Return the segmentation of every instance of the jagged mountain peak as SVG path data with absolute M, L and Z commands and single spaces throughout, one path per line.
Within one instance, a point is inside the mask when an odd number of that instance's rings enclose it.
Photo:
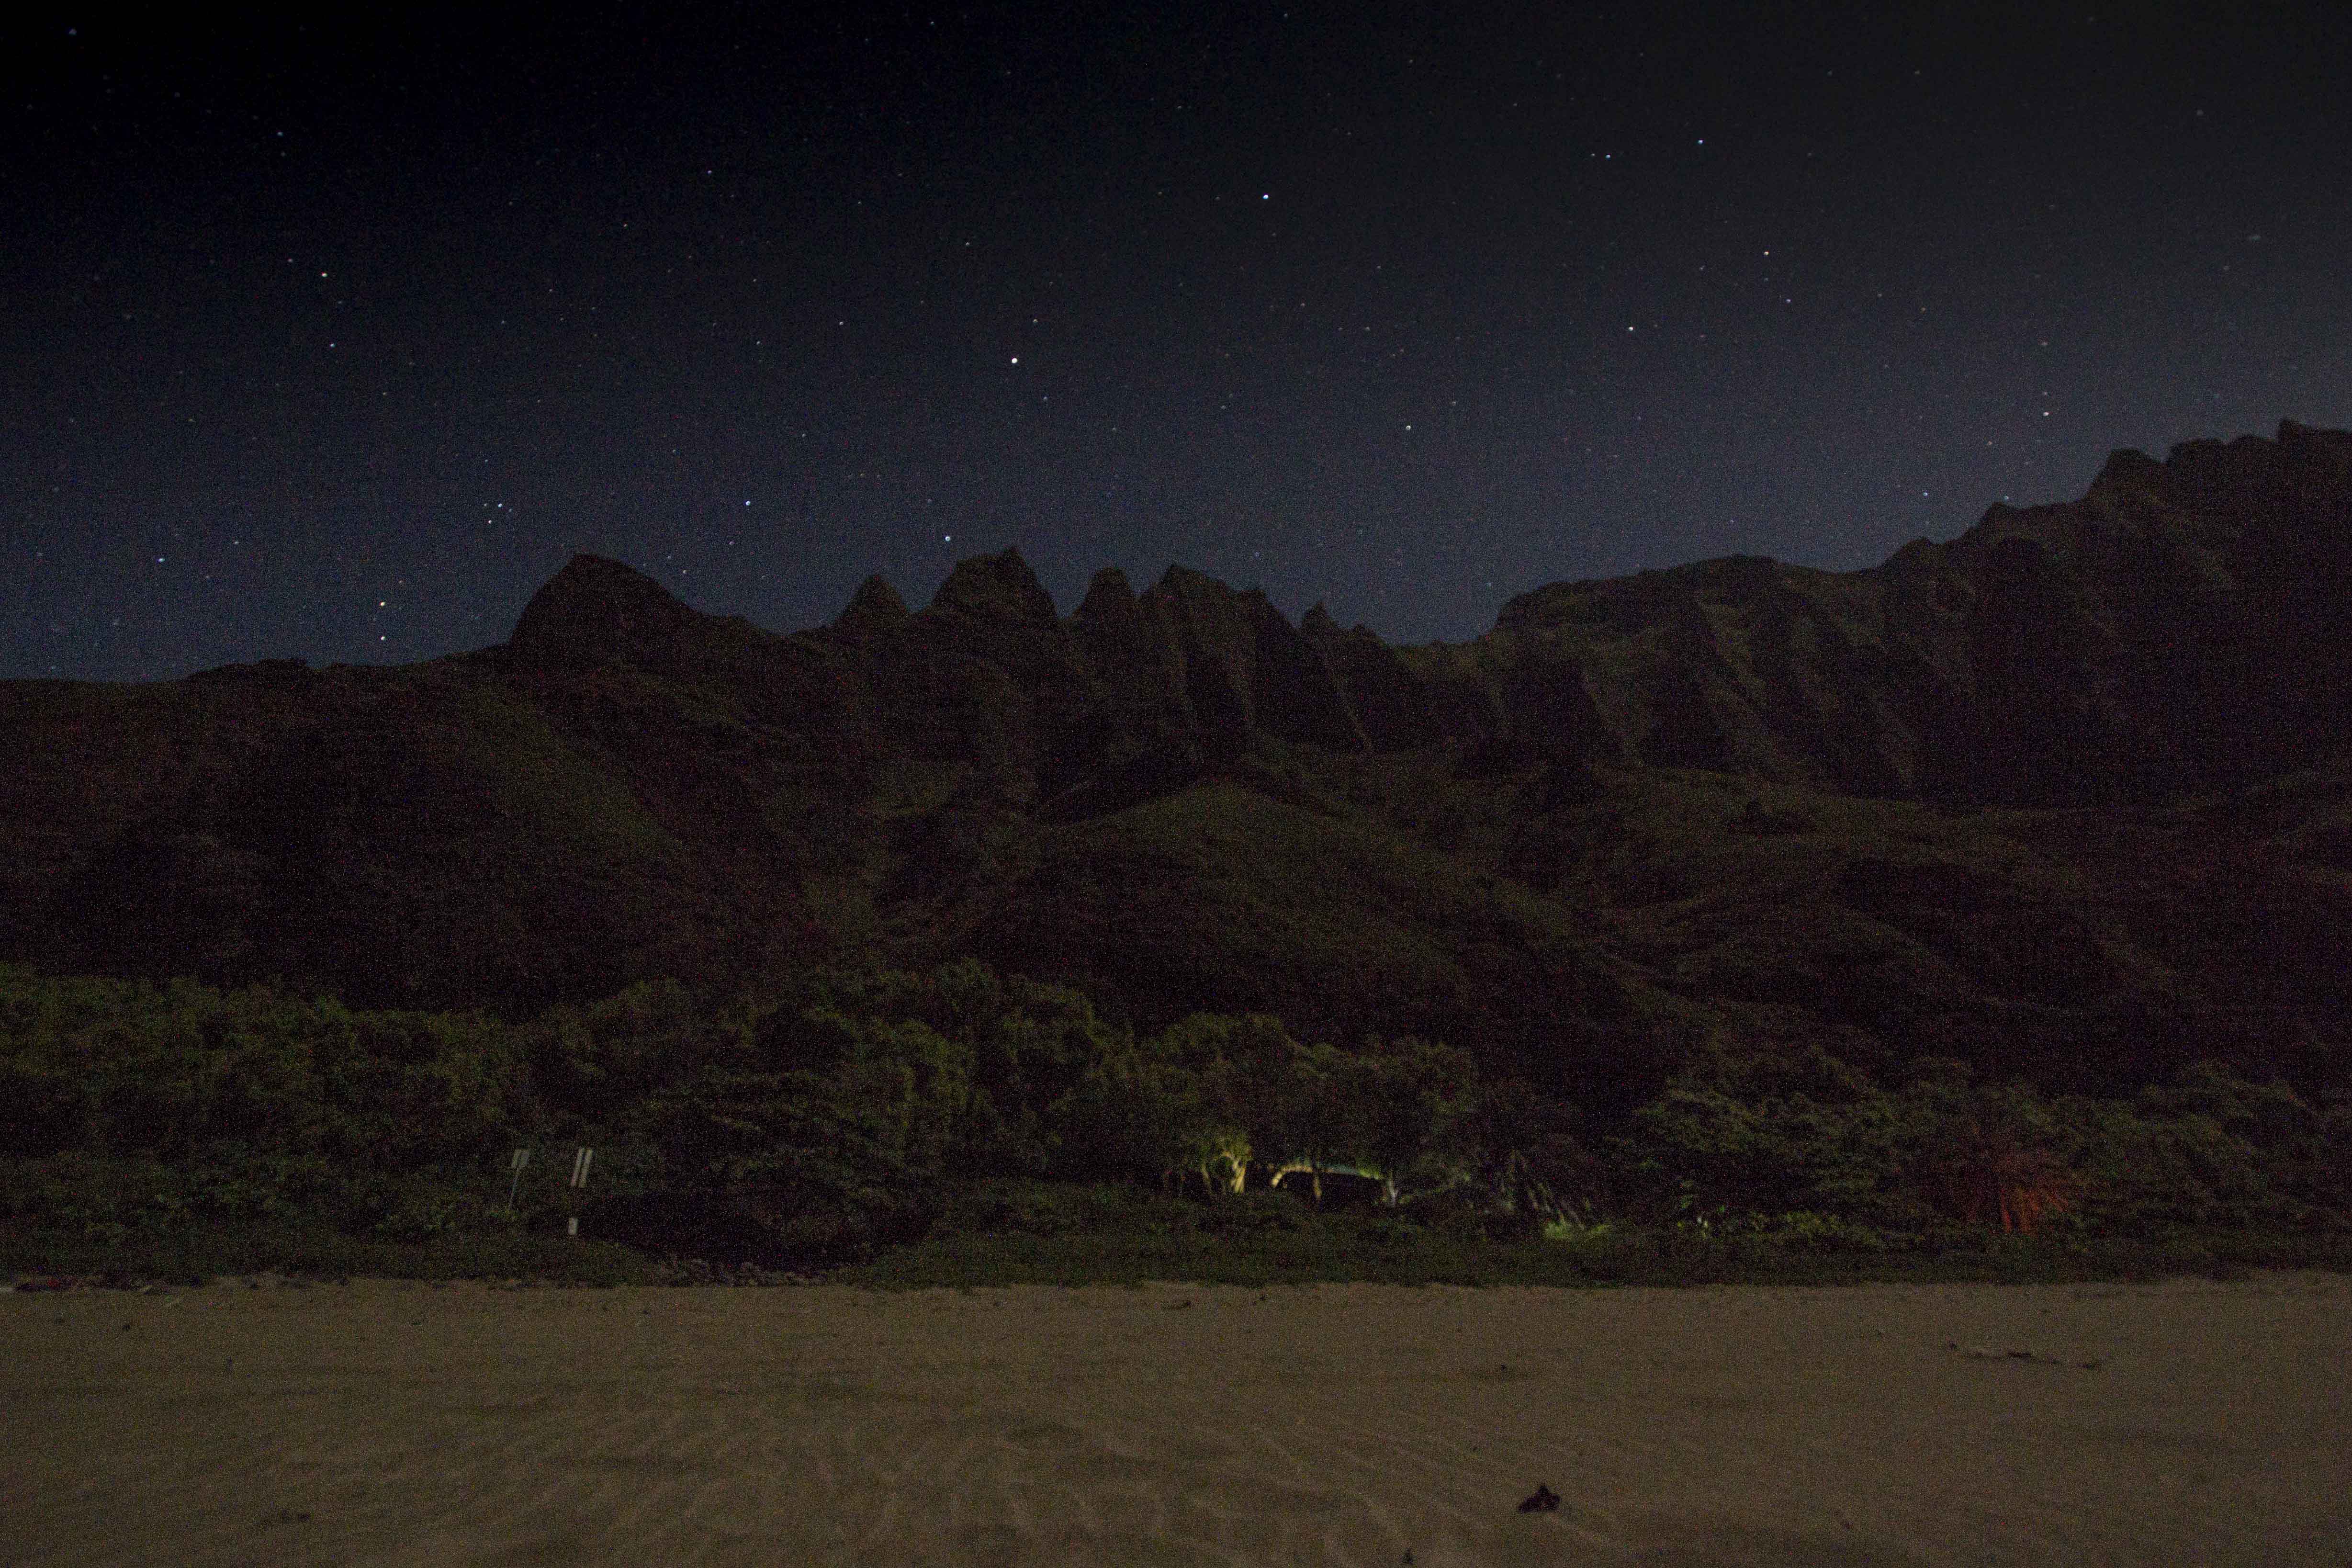
M 1100 569 L 1092 577 L 1087 593 L 1075 615 L 1074 621 L 1082 626 L 1125 623 L 1133 619 L 1137 612 L 1138 597 L 1123 571 L 1114 566 Z
M 581 552 L 535 594 L 520 618 L 507 646 L 513 655 L 540 662 L 598 662 L 656 658 L 670 652 L 678 635 L 709 618 L 683 603 L 654 579 L 618 561 Z
M 2352 435 L 2284 423 L 2273 437 L 2181 443 L 2159 461 L 2135 448 L 2116 450 L 2079 500 L 1996 508 L 1952 542 L 1915 541 L 1874 569 L 1834 573 L 1746 555 L 1538 588 L 1510 600 L 1487 636 L 1456 647 L 1392 649 L 1362 626 L 1343 634 L 1321 604 L 1294 626 L 1265 595 L 1176 563 L 1139 595 L 1117 568 L 1100 571 L 1067 622 L 1016 549 L 961 562 L 919 616 L 875 578 L 831 628 L 850 647 L 889 627 L 959 704 L 1006 717 L 1005 777 L 1077 778 L 1120 747 L 1177 745 L 1228 752 L 1268 738 L 1349 751 L 1461 743 L 1487 764 L 1524 756 L 1622 757 L 1867 795 L 2015 800 L 2145 797 L 2290 766 L 2352 710 L 2352 674 L 2339 650 L 2352 640 Z M 544 588 L 516 630 L 515 650 L 540 660 L 625 659 L 682 667 L 721 648 L 720 627 L 621 563 L 582 555 Z
M 878 574 L 867 576 L 830 627 L 835 633 L 857 639 L 902 626 L 911 620 L 910 611 L 894 586 Z
M 2339 473 L 2352 472 L 2352 431 L 2340 431 L 2303 425 L 2292 420 L 2282 419 L 2276 434 L 2275 444 L 2297 458 L 2332 468 Z
M 2120 448 L 2111 452 L 2092 484 L 2091 492 L 2093 496 L 2108 489 L 2141 490 L 2163 482 L 2164 464 L 2138 448 Z
M 1171 563 L 1147 595 L 1167 598 L 1237 597 L 1235 590 L 1221 580 L 1179 563 Z
M 971 557 L 958 563 L 931 602 L 926 614 L 954 613 L 1047 625 L 1058 623 L 1054 602 L 1017 549 L 1009 547 L 997 554 Z

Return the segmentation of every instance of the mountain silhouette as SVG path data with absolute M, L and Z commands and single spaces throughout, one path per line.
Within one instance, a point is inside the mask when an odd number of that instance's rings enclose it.
M 625 563 L 581 554 L 539 590 L 504 645 L 404 668 L 233 666 L 166 684 L 0 683 L 0 956 L 49 970 L 317 986 L 360 1005 L 531 1011 L 663 974 L 724 988 L 818 962 L 928 963 L 961 953 L 1088 989 L 1111 1015 L 1157 1024 L 1197 1009 L 1278 1012 L 1302 1036 L 1433 1035 L 1572 1099 L 1622 1103 L 1700 1049 L 1797 1050 L 1830 1040 L 1858 1064 L 1939 1053 L 2055 1084 L 2135 1084 L 2191 1056 L 2231 1056 L 2296 1070 L 2343 1060 L 2352 865 L 2352 435 L 2287 424 L 2263 437 L 2115 454 L 2079 501 L 1990 511 L 1966 534 L 1844 574 L 1741 556 L 1523 594 L 1475 641 L 1397 647 L 1316 607 L 1296 626 L 1265 598 L 1176 565 L 1142 592 L 1107 569 L 1066 619 L 1016 552 L 963 561 L 919 613 L 870 578 L 832 625 L 788 636 L 698 612 Z

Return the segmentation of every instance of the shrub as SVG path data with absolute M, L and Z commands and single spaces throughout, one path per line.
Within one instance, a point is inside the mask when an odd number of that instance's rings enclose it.
M 950 1187 L 932 1231 L 939 1236 L 1014 1234 L 1045 1236 L 1105 1233 L 1166 1234 L 1194 1227 L 1194 1207 L 1125 1184 L 1070 1184 L 1000 1177 Z
M 1314 1227 L 1314 1217 L 1306 1202 L 1286 1188 L 1266 1188 L 1248 1191 L 1205 1205 L 1200 1209 L 1196 1225 L 1205 1234 L 1234 1239 L 1301 1234 Z

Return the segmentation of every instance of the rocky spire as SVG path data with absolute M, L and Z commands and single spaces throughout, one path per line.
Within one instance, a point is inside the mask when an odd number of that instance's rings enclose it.
M 708 618 L 688 606 L 652 578 L 619 562 L 585 552 L 577 554 L 533 596 L 518 621 L 508 646 L 514 655 L 540 663 L 656 662 L 671 654 L 680 635 Z
M 912 618 L 909 610 L 895 588 L 879 574 L 869 575 L 831 626 L 831 630 L 848 639 L 861 641 L 907 625 Z
M 961 613 L 979 617 L 1017 620 L 1051 626 L 1058 624 L 1053 600 L 1016 549 L 1009 548 L 998 554 L 974 557 L 960 562 L 938 592 L 927 613 Z

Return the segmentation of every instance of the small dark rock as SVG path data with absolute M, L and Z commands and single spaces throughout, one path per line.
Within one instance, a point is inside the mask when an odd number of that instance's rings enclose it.
M 1518 1510 L 1524 1513 L 1540 1511 L 1549 1512 L 1558 1510 L 1562 1500 L 1545 1484 L 1540 1484 L 1536 1491 L 1518 1504 Z

